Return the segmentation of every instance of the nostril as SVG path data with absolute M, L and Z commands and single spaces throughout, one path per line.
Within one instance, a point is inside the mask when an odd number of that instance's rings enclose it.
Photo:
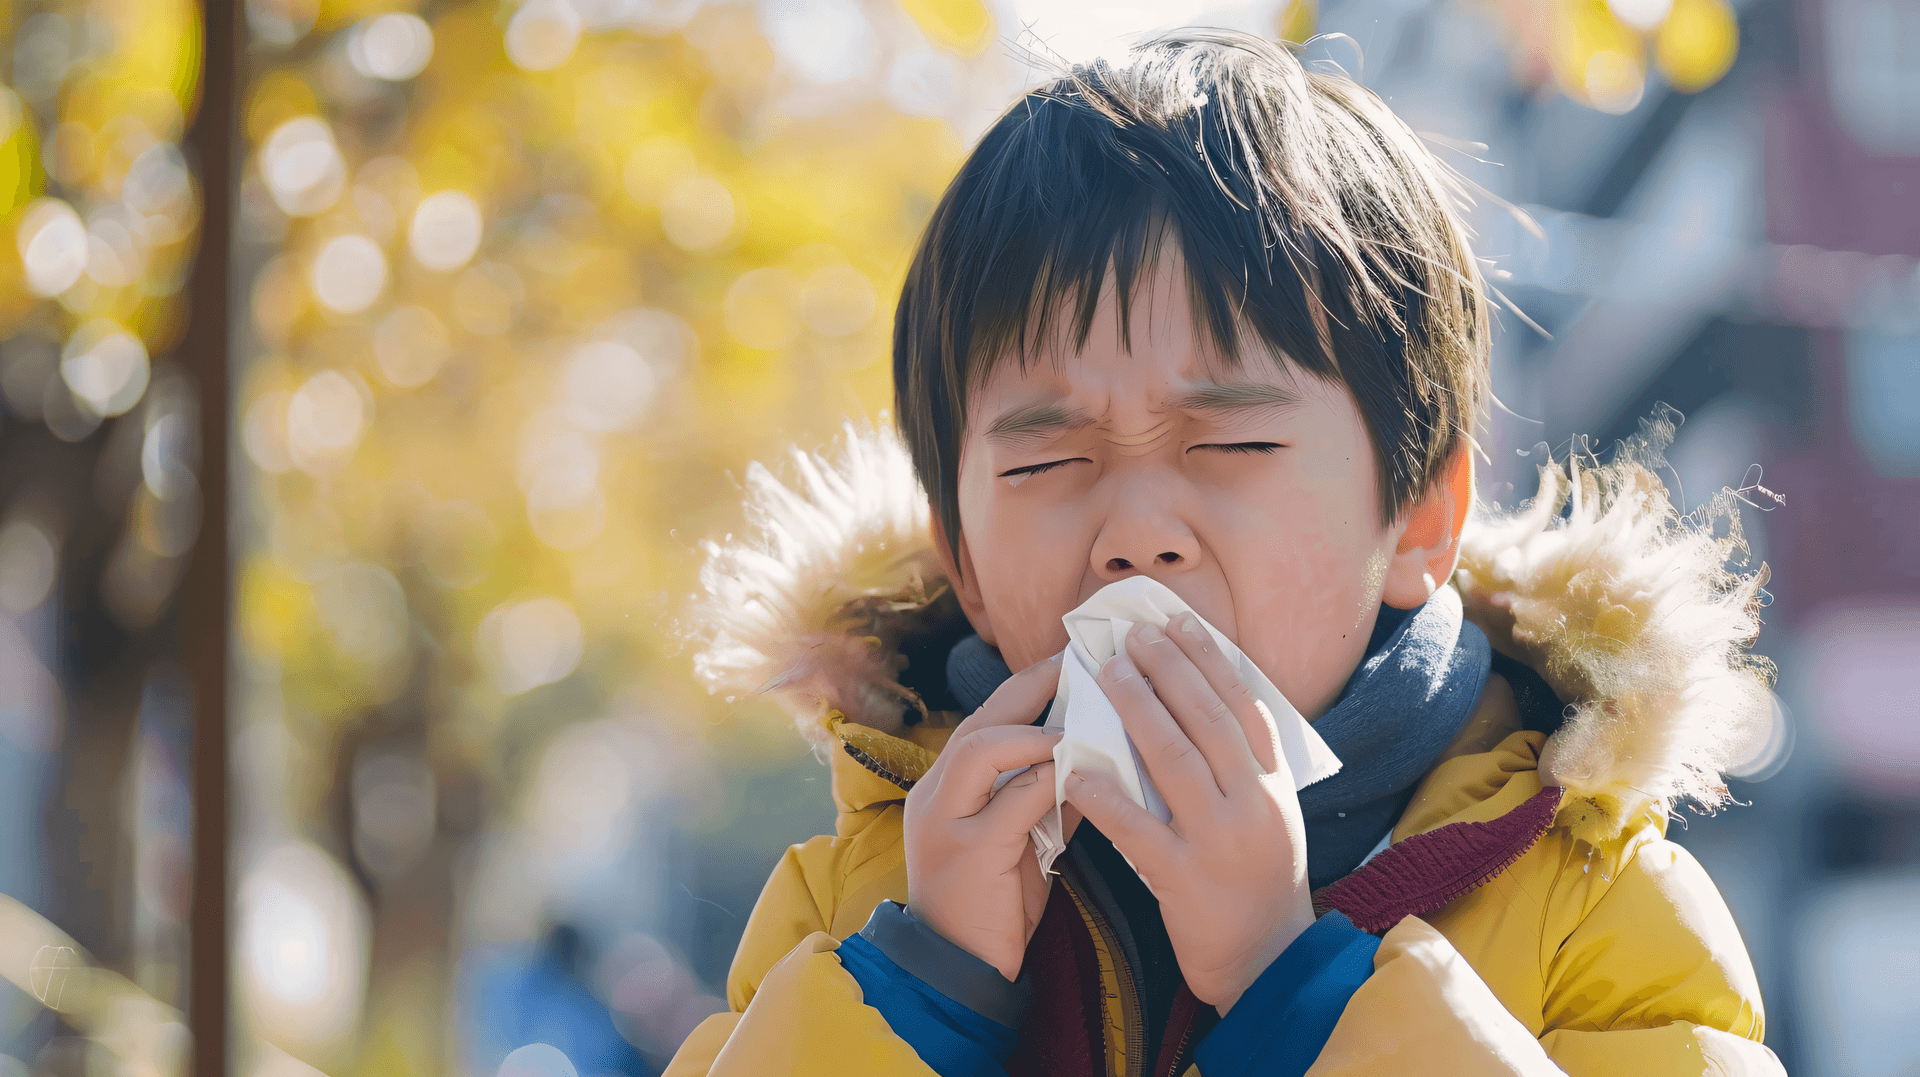
M 1156 559 L 1165 564 L 1173 564 L 1178 563 L 1181 559 L 1181 555 L 1176 552 L 1168 551 L 1160 554 Z
M 1125 559 L 1116 557 L 1110 559 L 1107 563 L 1107 568 L 1111 571 L 1116 572 L 1125 571 L 1132 568 L 1131 563 Z

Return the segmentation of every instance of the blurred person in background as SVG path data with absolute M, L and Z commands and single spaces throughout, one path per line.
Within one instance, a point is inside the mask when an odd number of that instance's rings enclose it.
M 1657 421 L 1604 468 L 1541 469 L 1540 495 L 1521 512 L 1475 517 L 1471 435 L 1486 389 L 1486 300 L 1441 167 L 1372 93 L 1250 35 L 1193 29 L 1137 46 L 1128 66 L 1083 65 L 1018 102 L 984 137 L 941 203 L 910 269 L 895 326 L 895 389 L 904 442 L 852 436 L 840 461 L 807 459 L 799 492 L 761 479 L 748 510 L 759 534 L 710 551 L 699 670 L 717 690 L 773 687 L 832 760 L 837 832 L 792 848 L 768 880 L 729 975 L 729 1009 L 694 1030 L 668 1073 L 1183 1074 L 1473 1072 L 1531 1074 L 1783 1072 L 1765 1046 L 1759 986 L 1732 917 L 1701 867 L 1663 834 L 1675 802 L 1724 803 L 1722 778 L 1768 729 L 1770 665 L 1749 655 L 1762 574 L 1725 571 L 1736 543 L 1675 514 L 1649 462 L 1672 434 Z M 1031 729 L 1061 679 L 1059 617 L 1110 584 L 1142 576 L 1184 593 L 1310 716 L 1345 765 L 1296 795 L 1280 730 L 1190 614 L 1130 634 L 1098 678 L 1172 811 L 1172 827 L 1100 776 L 1064 779 L 1062 886 L 1054 887 L 1027 834 L 1055 808 L 1055 729 Z M 1274 384 L 1235 348 L 1256 338 L 1282 360 Z M 1198 403 L 1152 405 L 1170 385 Z M 1209 366 L 1212 344 L 1238 378 Z
M 494 1072 L 516 1046 L 546 1043 L 562 1052 L 582 1077 L 652 1077 L 660 1071 L 643 1059 L 640 1053 L 616 1028 L 606 1003 L 596 998 L 588 983 L 581 932 L 570 923 L 554 923 L 536 946 L 521 950 L 522 958 L 506 957 L 482 965 L 474 974 L 467 1017 L 469 1034 L 468 1053 L 473 1072 Z

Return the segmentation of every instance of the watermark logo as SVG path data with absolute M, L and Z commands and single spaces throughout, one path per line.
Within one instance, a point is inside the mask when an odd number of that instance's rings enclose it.
M 76 952 L 72 947 L 47 945 L 39 949 L 30 967 L 30 983 L 34 993 L 41 1002 L 51 1008 L 57 1009 L 70 971 L 75 966 Z

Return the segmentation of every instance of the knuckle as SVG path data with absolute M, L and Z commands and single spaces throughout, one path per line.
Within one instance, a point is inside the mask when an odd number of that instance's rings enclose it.
M 1002 736 L 998 729 L 990 727 L 973 731 L 966 736 L 960 746 L 960 750 L 963 756 L 971 758 L 990 752 Z

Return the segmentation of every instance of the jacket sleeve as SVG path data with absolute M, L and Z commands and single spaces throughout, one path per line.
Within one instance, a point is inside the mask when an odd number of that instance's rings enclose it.
M 1329 911 L 1298 937 L 1269 965 L 1195 1048 L 1196 1063 L 1210 1077 L 1300 1077 L 1312 1065 L 1355 991 L 1370 977 L 1380 940 L 1354 926 L 1345 914 Z
M 1526 1077 L 1583 1077 L 1629 1073 L 1639 1077 L 1784 1077 L 1784 1068 L 1760 1041 L 1764 1026 L 1754 973 L 1730 914 L 1705 872 L 1683 849 L 1663 839 L 1643 843 L 1545 964 L 1539 1035 L 1513 1015 L 1439 930 L 1411 916 L 1387 933 L 1375 957 L 1375 972 L 1355 993 L 1309 1075 L 1327 1077 L 1419 1072 Z
M 1778 1059 L 1763 1045 L 1764 1017 L 1756 977 L 1738 929 L 1716 887 L 1692 855 L 1671 841 L 1657 840 L 1641 846 L 1610 889 L 1563 944 L 1549 970 L 1541 1043 L 1571 1077 L 1628 1072 L 1656 1077 L 1707 1074 L 1784 1074 Z
M 895 1035 L 881 1013 L 865 1003 L 860 986 L 839 960 L 839 939 L 855 932 L 881 898 L 905 883 L 865 869 L 890 861 L 857 838 L 821 837 L 789 849 L 767 882 L 745 929 L 728 980 L 728 1011 L 709 1017 L 689 1035 L 665 1070 L 664 1077 L 764 1077 L 771 1074 L 842 1075 L 849 1077 L 937 1077 L 906 1041 Z M 848 919 L 852 908 L 865 903 L 858 919 Z

